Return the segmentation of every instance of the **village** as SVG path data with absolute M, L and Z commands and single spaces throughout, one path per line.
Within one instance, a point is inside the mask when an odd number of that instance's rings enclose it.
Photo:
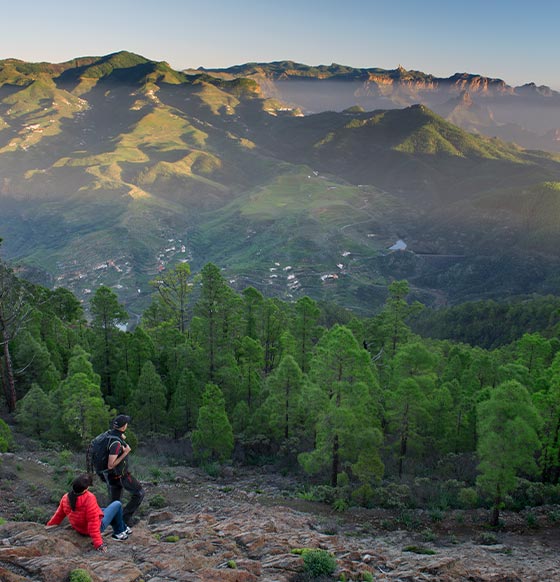
M 85 307 L 91 296 L 99 286 L 104 285 L 113 289 L 122 301 L 128 304 L 143 295 L 148 296 L 151 292 L 148 283 L 151 278 L 158 273 L 162 273 L 171 265 L 181 262 L 188 262 L 192 260 L 192 255 L 182 239 L 167 237 L 165 246 L 158 250 L 151 270 L 146 276 L 141 277 L 131 262 L 131 258 L 125 255 L 121 255 L 110 257 L 92 264 L 88 264 L 78 259 L 74 259 L 69 262 L 57 262 L 56 267 L 60 274 L 55 279 L 55 287 L 65 287 L 73 292 Z

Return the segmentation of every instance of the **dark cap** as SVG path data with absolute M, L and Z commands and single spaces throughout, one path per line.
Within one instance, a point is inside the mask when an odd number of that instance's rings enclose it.
M 117 416 L 113 420 L 112 424 L 113 428 L 122 428 L 123 426 L 131 421 L 131 417 L 127 415 L 121 414 Z

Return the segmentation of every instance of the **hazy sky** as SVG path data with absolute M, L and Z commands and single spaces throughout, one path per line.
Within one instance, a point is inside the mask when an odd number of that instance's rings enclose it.
M 530 81 L 560 90 L 560 36 L 557 31 L 560 20 L 560 0 L 472 0 L 465 2 L 450 0 L 228 0 L 97 0 L 88 4 L 73 0 L 0 0 L 2 31 L 0 38 L 0 58 L 13 57 L 30 61 L 62 62 L 78 56 L 99 56 L 122 50 L 129 50 L 154 60 L 166 60 L 173 68 L 222 67 L 254 61 L 292 60 L 311 65 L 338 63 L 358 67 L 395 68 L 400 65 L 440 76 L 449 76 L 456 72 L 470 72 L 500 78 L 515 86 Z

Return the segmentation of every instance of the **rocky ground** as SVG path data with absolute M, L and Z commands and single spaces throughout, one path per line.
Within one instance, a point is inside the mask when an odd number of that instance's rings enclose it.
M 95 582 L 212 582 L 292 582 L 312 579 L 303 575 L 303 558 L 293 550 L 316 547 L 333 553 L 338 567 L 334 575 L 320 580 L 523 582 L 559 581 L 560 523 L 547 518 L 560 508 L 537 508 L 529 521 L 526 514 L 503 513 L 504 527 L 498 531 L 487 530 L 487 511 L 450 511 L 436 517 L 428 511 L 407 512 L 407 519 L 386 510 L 351 509 L 340 514 L 323 505 L 294 498 L 291 479 L 255 469 L 234 469 L 214 479 L 197 469 L 179 466 L 165 471 L 152 470 L 153 475 L 143 480 L 148 491 L 132 536 L 125 543 L 106 538 L 108 553 L 94 553 L 88 537 L 81 536 L 65 525 L 46 531 L 43 525 L 55 509 L 72 470 L 47 461 L 44 453 L 10 453 L 0 456 L 0 515 L 5 521 L 0 527 L 0 582 L 62 582 L 69 579 L 69 573 L 78 567 L 87 570 Z M 95 487 L 101 502 L 105 501 L 103 489 Z

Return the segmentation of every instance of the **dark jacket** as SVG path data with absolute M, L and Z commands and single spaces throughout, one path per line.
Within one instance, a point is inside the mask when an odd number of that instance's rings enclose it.
M 121 453 L 125 443 L 122 432 L 116 429 L 112 429 L 109 434 L 110 434 L 112 441 L 109 447 L 109 455 L 115 455 L 119 456 Z M 108 476 L 113 479 L 120 478 L 128 472 L 128 455 L 115 467 L 108 472 Z

